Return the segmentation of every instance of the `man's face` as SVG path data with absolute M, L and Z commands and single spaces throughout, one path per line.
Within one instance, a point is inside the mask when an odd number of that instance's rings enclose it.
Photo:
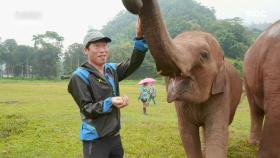
M 97 41 L 90 44 L 88 48 L 84 48 L 84 53 L 87 55 L 88 59 L 89 62 L 99 66 L 103 66 L 107 61 L 108 57 L 108 49 L 107 42 L 105 41 Z

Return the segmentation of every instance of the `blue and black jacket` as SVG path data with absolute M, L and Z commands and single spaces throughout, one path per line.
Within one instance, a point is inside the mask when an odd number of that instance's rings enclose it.
M 80 139 L 86 141 L 94 140 L 108 136 L 114 135 L 119 132 L 120 128 L 120 110 L 112 106 L 112 96 L 119 96 L 119 82 L 127 77 L 131 74 L 140 66 L 144 59 L 147 50 L 147 46 L 144 39 L 135 39 L 134 48 L 131 58 L 118 64 L 112 63 L 106 63 L 104 69 L 104 76 L 99 73 L 97 69 L 88 63 L 84 64 L 80 67 L 76 69 L 71 78 L 68 87 L 68 91 L 72 96 L 79 107 L 82 119 L 82 122 L 80 134 Z

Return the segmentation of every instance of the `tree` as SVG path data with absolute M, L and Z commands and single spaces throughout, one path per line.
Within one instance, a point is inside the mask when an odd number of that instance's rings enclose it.
M 254 34 L 248 30 L 248 29 L 241 25 L 242 21 L 242 19 L 238 18 L 235 18 L 231 19 L 219 20 L 212 24 L 208 26 L 207 31 L 213 33 L 217 38 L 220 43 L 220 44 L 224 51 L 226 56 L 235 59 L 243 59 L 245 53 L 250 46 L 253 41 L 254 37 Z
M 17 41 L 16 43 L 15 39 L 9 39 L 5 40 L 2 44 L 2 55 L 4 62 L 6 70 L 6 74 L 8 78 L 9 77 L 13 74 L 14 64 L 15 63 L 12 54 L 16 48 L 17 46 Z
M 68 75 L 70 74 L 78 67 L 87 60 L 86 57 L 83 52 L 83 45 L 78 43 L 73 43 L 75 44 L 70 45 L 67 49 L 64 54 L 63 69 L 64 67 L 64 74 Z
M 46 33 L 45 34 L 41 34 L 33 35 L 34 46 L 36 55 L 36 61 L 32 69 L 36 75 L 40 78 L 54 78 L 58 76 L 60 68 L 59 69 L 60 63 L 60 58 L 62 54 L 62 50 L 63 46 L 62 43 L 64 39 L 64 38 L 57 33 L 56 32 L 46 31 Z
M 17 77 L 27 78 L 31 78 L 31 70 L 34 60 L 33 61 L 34 53 L 33 55 L 34 50 L 33 47 L 23 45 L 19 45 L 15 50 L 12 55 L 14 60 L 14 76 Z
M 3 66 L 5 62 L 4 58 L 3 60 L 5 49 L 0 40 L 0 77 L 3 77 L 4 69 L 3 71 Z
M 57 48 L 62 49 L 63 47 L 62 43 L 64 39 L 64 38 L 57 33 L 55 32 L 50 31 L 46 31 L 46 33 L 45 34 L 41 34 L 33 35 L 32 41 L 34 41 L 34 47 L 36 48 L 40 48 L 48 46 L 49 44 Z

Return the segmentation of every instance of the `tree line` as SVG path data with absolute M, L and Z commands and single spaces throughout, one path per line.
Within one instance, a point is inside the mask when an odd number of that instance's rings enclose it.
M 70 75 L 73 71 L 77 67 L 87 60 L 83 54 L 83 45 L 81 44 L 75 43 L 71 45 L 63 52 L 63 43 L 64 38 L 57 33 L 52 31 L 47 31 L 43 34 L 33 35 L 32 41 L 35 42 L 33 46 L 22 45 L 18 45 L 15 39 L 7 39 L 2 42 L 0 40 L 0 77 L 10 77 L 32 79 L 53 79 L 57 78 L 63 74 Z

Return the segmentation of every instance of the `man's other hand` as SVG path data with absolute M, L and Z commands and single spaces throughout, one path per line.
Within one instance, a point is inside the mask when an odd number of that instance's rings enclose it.
M 117 107 L 118 108 L 122 108 L 128 105 L 128 98 L 126 95 L 122 97 L 112 97 L 112 102 L 113 106 Z

